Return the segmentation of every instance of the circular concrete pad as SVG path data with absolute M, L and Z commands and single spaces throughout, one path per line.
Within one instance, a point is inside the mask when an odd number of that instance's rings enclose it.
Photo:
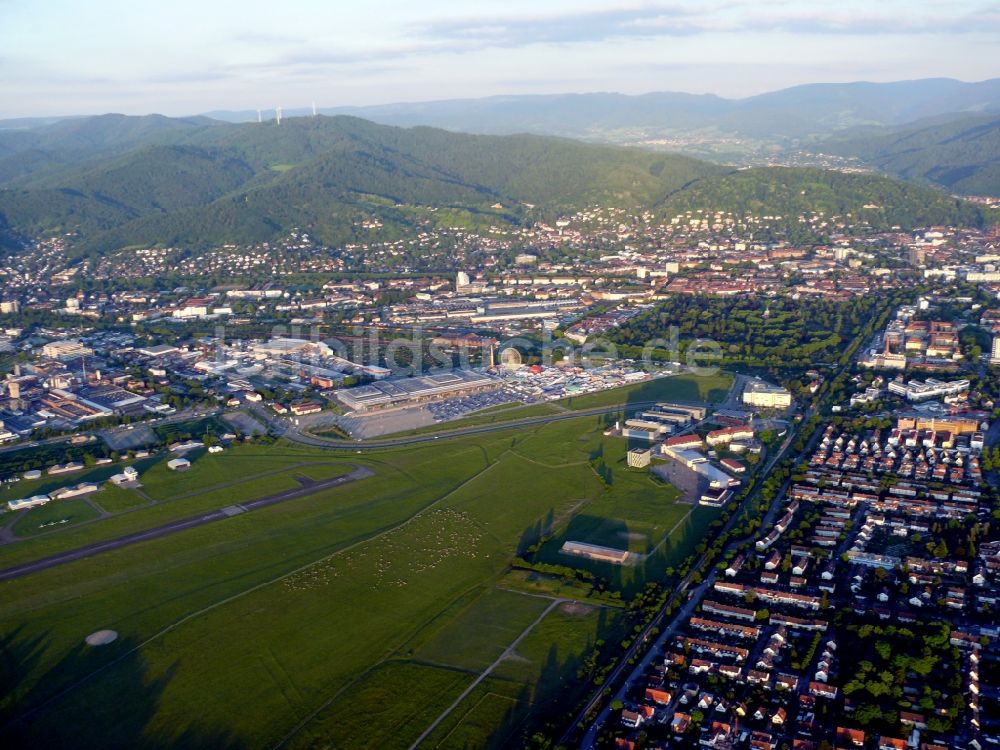
M 94 632 L 86 637 L 85 642 L 90 646 L 98 646 L 110 644 L 116 640 L 118 636 L 117 632 L 113 630 L 109 630 L 105 629 Z

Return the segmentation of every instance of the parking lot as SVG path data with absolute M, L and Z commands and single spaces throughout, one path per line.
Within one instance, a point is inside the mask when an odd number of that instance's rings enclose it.
M 491 393 L 476 394 L 429 404 L 426 409 L 433 415 L 434 422 L 444 422 L 465 416 L 472 412 L 495 406 L 525 402 L 524 397 L 509 389 L 505 388 Z

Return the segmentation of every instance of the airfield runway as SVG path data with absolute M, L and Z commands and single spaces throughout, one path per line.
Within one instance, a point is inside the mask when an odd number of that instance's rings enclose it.
M 309 495 L 344 484 L 372 476 L 374 472 L 364 467 L 356 466 L 349 474 L 334 478 L 315 482 L 290 490 L 255 500 L 225 507 L 211 512 L 175 521 L 153 528 L 71 550 L 0 571 L 0 581 L 14 579 L 63 564 L 127 546 L 134 543 L 160 538 L 176 532 L 221 520 L 253 510 Z

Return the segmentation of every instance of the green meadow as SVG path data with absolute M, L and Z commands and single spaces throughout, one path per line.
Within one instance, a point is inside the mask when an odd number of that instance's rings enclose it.
M 622 539 L 638 548 L 683 549 L 683 535 L 702 536 L 710 515 L 693 520 L 672 489 L 623 466 L 624 442 L 602 436 L 603 423 L 593 418 L 363 453 L 287 445 L 234 447 L 221 454 L 196 456 L 190 472 L 168 474 L 160 459 L 144 467 L 142 490 L 107 490 L 92 497 L 110 516 L 0 546 L 1 567 L 334 476 L 365 465 L 374 475 L 289 501 L 0 583 L 0 745 L 9 746 L 132 748 L 408 747 L 440 718 L 423 747 L 501 747 L 516 743 L 557 701 L 561 706 L 589 689 L 576 673 L 599 640 L 617 641 L 631 626 L 624 611 L 572 583 L 539 583 L 510 564 L 539 532 L 557 538 L 586 527 L 594 540 Z M 87 634 L 105 627 L 119 632 L 114 644 L 93 648 L 82 643 Z M 481 676 L 481 680 L 453 710 L 447 710 Z M 563 566 L 578 563 L 555 552 Z
M 709 375 L 683 374 L 659 378 L 627 386 L 562 399 L 556 402 L 570 409 L 579 410 L 621 404 L 627 408 L 629 404 L 656 401 L 670 401 L 674 400 L 700 402 L 719 402 L 724 401 L 734 381 L 734 376 L 724 372 Z

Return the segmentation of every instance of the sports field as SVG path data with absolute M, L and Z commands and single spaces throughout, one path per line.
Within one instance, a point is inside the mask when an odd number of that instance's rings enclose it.
M 576 674 L 597 640 L 615 641 L 629 627 L 623 611 L 568 585 L 553 594 L 509 569 L 518 548 L 542 527 L 559 536 L 585 516 L 597 536 L 625 527 L 638 548 L 684 533 L 701 536 L 709 516 L 678 526 L 691 509 L 674 503 L 671 490 L 619 466 L 625 444 L 602 436 L 600 419 L 583 418 L 552 425 L 357 454 L 291 445 L 247 446 L 199 457 L 184 475 L 168 474 L 159 461 L 145 468 L 142 490 L 94 494 L 93 501 L 112 515 L 0 546 L 1 567 L 232 503 L 244 502 L 363 466 L 375 473 L 356 482 L 0 583 L 0 635 L 4 691 L 0 691 L 0 744 L 12 747 L 408 747 L 425 733 L 421 747 L 506 747 L 555 703 L 566 704 L 589 685 Z M 85 636 L 106 627 L 120 634 L 110 646 L 85 647 Z

